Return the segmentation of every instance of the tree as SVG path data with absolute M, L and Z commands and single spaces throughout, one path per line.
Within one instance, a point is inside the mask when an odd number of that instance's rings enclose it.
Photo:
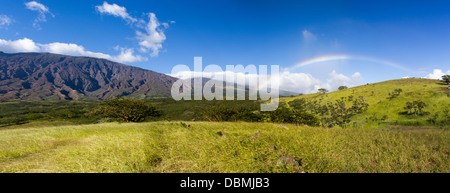
M 131 99 L 122 97 L 123 98 L 115 98 L 99 104 L 99 106 L 91 113 L 105 116 L 114 118 L 118 120 L 129 122 L 137 122 L 144 121 L 146 117 L 153 116 L 159 116 L 162 114 L 144 100 Z
M 386 99 L 391 99 L 395 98 L 400 95 L 400 94 L 402 91 L 402 89 L 396 89 L 391 93 L 389 93 L 389 97 Z
M 450 82 L 450 75 L 443 75 L 442 77 L 442 81 L 446 83 L 447 83 L 447 86 Z
M 318 91 L 320 93 L 326 93 L 329 91 L 324 88 L 319 88 Z
M 414 113 L 414 115 L 423 115 L 425 113 L 424 109 L 426 106 L 426 104 L 422 101 L 415 101 L 411 102 L 406 102 L 404 109 L 408 110 L 409 115 L 410 114 Z
M 340 86 L 339 85 L 338 90 L 343 90 L 349 88 L 346 86 Z

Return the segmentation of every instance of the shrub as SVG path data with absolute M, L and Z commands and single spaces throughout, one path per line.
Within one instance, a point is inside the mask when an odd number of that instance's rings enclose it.
M 121 97 L 123 98 L 118 98 L 107 101 L 99 104 L 98 107 L 91 113 L 98 115 L 102 115 L 105 117 L 109 117 L 114 118 L 121 121 L 132 122 L 139 122 L 144 121 L 146 117 L 153 116 L 159 116 L 162 114 L 152 106 L 143 100 L 132 99 Z
M 343 90 L 349 88 L 346 86 L 340 86 L 339 85 L 338 90 Z
M 26 115 L 26 119 L 29 120 L 35 120 L 40 119 L 44 117 L 43 114 L 39 113 L 27 113 Z
M 212 106 L 204 110 L 202 114 L 204 118 L 210 121 L 245 121 L 256 122 L 261 120 L 261 116 L 259 114 L 253 113 L 253 108 L 249 107 L 241 106 L 235 106 L 215 105 L 217 106 Z
M 443 75 L 442 77 L 442 81 L 448 85 L 450 84 L 450 75 Z
M 319 124 L 319 119 L 311 113 L 307 112 L 305 109 L 288 107 L 284 104 L 280 104 L 280 106 L 274 111 L 265 112 L 264 115 L 265 116 L 264 120 L 266 121 L 283 123 L 300 124 L 304 124 L 312 126 L 318 126 Z
M 426 113 L 424 110 L 424 109 L 426 106 L 426 104 L 422 101 L 417 101 L 409 102 L 410 101 L 406 102 L 404 109 L 408 110 L 408 114 L 413 114 L 417 116 L 418 115 L 422 115 Z
M 320 117 L 320 122 L 322 126 L 327 127 L 333 127 L 334 125 L 338 125 L 341 127 L 346 127 L 347 124 L 350 123 L 350 118 L 354 115 L 361 113 L 367 110 L 369 105 L 365 100 L 363 96 L 355 97 L 351 95 L 347 97 L 343 97 L 333 102 L 329 102 L 324 104 L 319 100 L 308 101 L 304 99 L 293 100 L 288 104 L 298 111 L 302 111 L 316 115 Z
M 326 93 L 329 91 L 324 88 L 320 88 L 319 87 L 318 92 L 324 94 L 322 93 Z
M 388 99 L 392 99 L 398 97 L 402 91 L 402 89 L 396 89 L 391 93 L 389 93 L 389 97 L 386 98 Z

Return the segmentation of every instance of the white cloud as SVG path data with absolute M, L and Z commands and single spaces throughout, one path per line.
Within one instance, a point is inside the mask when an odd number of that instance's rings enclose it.
M 139 30 L 135 30 L 136 38 L 139 42 L 139 50 L 142 52 L 150 52 L 150 57 L 155 57 L 159 55 L 159 53 L 162 48 L 162 44 L 166 39 L 164 32 L 164 30 L 168 29 L 170 24 L 176 23 L 173 21 L 159 23 L 158 19 L 154 13 L 145 14 L 148 18 L 136 18 L 131 16 L 127 11 L 125 7 L 114 4 L 110 4 L 105 1 L 104 0 L 103 5 L 96 6 L 96 10 L 103 14 L 112 15 L 116 17 L 120 17 L 126 21 L 133 27 L 137 28 Z
M 306 94 L 312 93 L 316 93 L 318 88 L 323 88 L 330 89 L 329 86 L 318 79 L 314 77 L 310 74 L 302 73 L 293 73 L 286 71 L 281 73 L 279 78 L 280 82 L 280 89 L 283 90 L 291 91 Z
M 344 85 L 349 87 L 354 86 L 361 82 L 362 82 L 362 75 L 358 72 L 354 73 L 350 78 L 342 74 L 339 74 L 334 71 L 330 72 L 330 79 L 325 83 L 309 74 L 303 73 L 292 73 L 288 71 L 284 71 L 279 73 L 279 85 L 281 90 L 296 92 L 305 94 L 316 93 L 319 88 L 324 88 L 331 91 L 337 90 L 338 87 Z M 181 71 L 174 74 L 168 74 L 168 75 L 182 79 L 186 79 L 196 77 L 202 77 L 202 72 L 185 71 Z M 220 72 L 215 74 L 219 76 L 221 75 L 224 76 L 224 80 L 228 80 L 226 77 L 234 77 L 236 73 L 234 72 L 227 71 L 225 72 Z M 208 78 L 212 78 L 213 73 L 209 72 L 203 72 L 203 77 Z M 255 74 L 246 74 L 245 77 L 250 78 L 259 77 Z
M 5 15 L 0 15 L 0 28 L 3 26 L 7 26 L 11 24 L 12 23 L 12 19 Z
M 47 44 L 40 44 L 36 43 L 32 40 L 27 38 L 12 41 L 0 39 L 0 50 L 7 53 L 24 52 L 48 52 L 52 53 L 68 55 L 77 56 L 85 56 L 90 57 L 101 58 L 117 62 L 126 63 L 145 61 L 148 59 L 139 55 L 134 55 L 134 50 L 132 49 L 120 48 L 120 54 L 115 56 L 110 55 L 98 52 L 87 51 L 84 47 L 76 44 L 70 43 L 65 43 L 55 42 Z
M 450 75 L 450 70 L 448 70 L 445 74 L 442 69 L 435 69 L 434 68 L 433 73 L 429 74 L 422 78 L 433 79 L 442 79 L 442 76 L 445 75 Z
M 147 61 L 148 59 L 139 55 L 134 55 L 134 50 L 131 48 L 121 48 L 121 53 L 118 55 L 111 58 L 111 60 L 123 63 L 128 63 L 142 61 Z
M 149 20 L 145 28 L 145 33 L 144 33 L 140 31 L 136 31 L 137 39 L 139 40 L 139 44 L 141 47 L 141 51 L 146 52 L 149 48 L 151 51 L 150 56 L 153 57 L 158 56 L 159 52 L 162 47 L 162 41 L 163 43 L 166 39 L 163 29 L 160 24 L 154 13 L 150 13 L 148 14 Z M 167 24 L 163 27 L 167 28 L 169 24 L 165 23 Z
M 47 21 L 46 16 L 46 14 L 50 14 L 53 18 L 54 16 L 50 11 L 48 7 L 42 4 L 35 1 L 33 1 L 25 3 L 26 8 L 30 10 L 39 12 L 38 16 L 35 20 L 33 24 L 34 27 L 40 28 L 39 23 L 40 22 L 45 22 Z
M 36 52 L 40 51 L 40 48 L 31 40 L 27 38 L 25 38 L 21 39 L 12 41 L 10 40 L 6 40 L 0 39 L 0 51 L 7 52 L 5 53 L 24 52 Z
M 303 38 L 307 44 L 308 43 L 313 42 L 317 40 L 317 39 L 316 35 L 315 35 L 309 31 L 307 30 L 303 30 L 302 33 Z
M 125 7 L 117 5 L 118 4 L 109 4 L 105 1 L 104 0 L 103 5 L 100 5 L 96 6 L 96 10 L 103 14 L 107 14 L 112 15 L 116 17 L 120 17 L 128 22 L 136 22 L 137 20 L 137 19 L 129 15 Z
M 109 55 L 97 52 L 86 51 L 84 47 L 76 44 L 71 43 L 67 43 L 53 42 L 55 43 L 43 44 L 39 44 L 40 47 L 42 52 L 48 52 L 52 53 L 69 55 L 76 56 L 84 56 L 109 59 L 112 57 Z
M 344 86 L 351 87 L 356 85 L 357 84 L 362 82 L 362 77 L 360 73 L 359 72 L 355 72 L 351 77 L 346 76 L 343 74 L 339 74 L 334 70 L 329 74 L 330 78 L 327 81 L 330 86 L 331 89 L 334 90 L 336 89 L 340 86 Z

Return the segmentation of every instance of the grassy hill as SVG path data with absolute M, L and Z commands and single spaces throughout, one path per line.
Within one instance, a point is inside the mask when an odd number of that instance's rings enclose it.
M 300 99 L 313 100 L 321 100 L 322 104 L 334 101 L 343 97 L 353 96 L 356 97 L 362 96 L 369 106 L 366 112 L 353 116 L 352 121 L 356 127 L 369 128 L 376 128 L 390 126 L 437 126 L 444 127 L 450 125 L 450 90 L 447 90 L 447 85 L 443 84 L 438 80 L 414 78 L 391 80 L 377 83 L 364 85 L 338 91 L 322 94 L 318 93 L 293 97 L 284 97 L 281 101 L 288 103 L 292 101 Z M 404 109 L 406 102 L 423 101 L 426 105 L 424 109 L 425 113 L 421 115 L 408 114 L 406 109 Z M 402 89 L 402 91 L 396 98 L 390 98 L 389 93 L 393 93 L 394 89 Z
M 450 172 L 449 154 L 450 150 L 450 139 L 449 130 L 438 129 L 420 130 L 376 129 L 354 129 L 324 128 L 266 123 L 227 122 L 223 123 L 205 122 L 153 122 L 149 123 L 110 123 L 83 125 L 0 130 L 0 172 L 166 172 L 263 172 L 267 173 L 280 172 L 365 172 Z M 293 166 L 280 161 L 281 156 L 290 156 L 300 158 L 300 164 Z

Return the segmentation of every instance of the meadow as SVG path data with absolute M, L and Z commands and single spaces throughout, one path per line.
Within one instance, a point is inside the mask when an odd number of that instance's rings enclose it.
M 175 173 L 194 172 L 224 172 L 264 173 L 281 172 L 337 173 L 344 172 L 427 172 L 450 172 L 449 154 L 450 150 L 450 135 L 447 129 L 410 130 L 404 129 L 353 129 L 321 128 L 270 123 L 261 123 L 229 122 L 223 123 L 201 122 L 168 122 L 163 121 L 146 123 L 109 123 L 86 125 L 0 130 L 0 172 L 124 172 L 128 173 L 151 172 Z M 279 164 L 278 159 L 284 155 L 301 158 L 300 169 L 285 163 Z

